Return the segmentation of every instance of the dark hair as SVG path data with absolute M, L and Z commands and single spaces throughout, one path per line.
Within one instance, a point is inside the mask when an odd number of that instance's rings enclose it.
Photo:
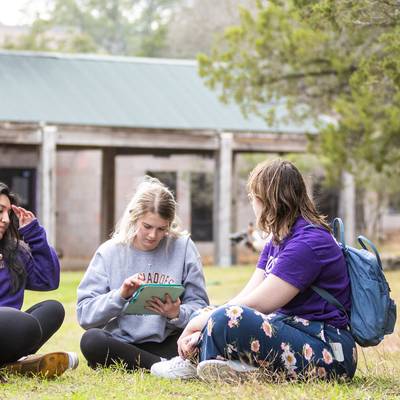
M 257 223 L 258 227 L 267 233 L 272 233 L 274 243 L 279 244 L 289 233 L 297 218 L 301 216 L 310 223 L 320 226 L 329 231 L 331 231 L 324 215 L 319 214 L 313 202 L 308 195 L 303 177 L 295 165 L 288 161 L 278 159 L 271 162 L 265 162 L 256 166 L 250 174 L 247 186 L 249 194 L 259 199 L 262 204 L 262 211 Z
M 26 246 L 22 243 L 18 232 L 19 222 L 17 217 L 13 211 L 10 212 L 10 223 L 1 240 L 0 241 L 0 251 L 3 255 L 9 269 L 11 277 L 11 284 L 10 293 L 12 294 L 16 293 L 19 289 L 25 285 L 26 279 L 26 270 L 20 255 L 20 251 L 26 250 Z M 6 195 L 12 205 L 18 205 L 18 200 L 17 195 L 11 192 L 6 184 L 0 182 L 0 195 Z

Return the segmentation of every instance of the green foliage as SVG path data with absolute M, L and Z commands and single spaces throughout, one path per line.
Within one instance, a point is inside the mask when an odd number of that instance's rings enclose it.
M 264 1 L 258 0 L 256 13 L 242 8 L 240 25 L 227 29 L 221 39 L 216 43 L 211 56 L 199 55 L 200 74 L 211 88 L 218 90 L 223 101 L 237 101 L 245 114 L 256 113 L 264 117 L 267 122 L 273 122 L 278 116 L 278 106 L 285 105 L 288 111 L 287 117 L 295 121 L 313 117 L 320 134 L 312 140 L 312 150 L 319 154 L 330 175 L 331 180 L 337 180 L 343 168 L 354 172 L 364 181 L 372 185 L 377 175 L 388 184 L 400 171 L 400 3 L 396 1 L 360 0 L 313 0 Z
M 5 47 L 13 49 L 73 52 L 85 52 L 119 55 L 157 56 L 165 46 L 166 28 L 173 5 L 178 0 L 51 0 L 45 17 L 39 17 L 34 21 L 29 34 L 24 36 L 17 42 L 8 42 Z

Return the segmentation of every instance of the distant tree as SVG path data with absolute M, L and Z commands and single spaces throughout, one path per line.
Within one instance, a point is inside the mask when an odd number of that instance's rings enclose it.
M 210 87 L 219 90 L 223 101 L 237 101 L 245 114 L 257 113 L 270 122 L 277 118 L 277 105 L 285 105 L 288 110 L 288 118 L 295 120 L 313 118 L 320 133 L 312 148 L 318 152 L 333 178 L 337 178 L 343 168 L 355 172 L 360 181 L 373 183 L 375 174 L 390 180 L 399 176 L 400 168 L 400 2 L 395 0 L 274 0 L 264 1 L 258 0 L 256 10 L 252 11 L 241 8 L 239 25 L 226 29 L 223 38 L 216 43 L 210 56 L 203 55 L 199 57 L 201 75 Z
M 34 21 L 30 33 L 15 42 L 8 42 L 5 47 L 32 50 L 53 50 L 69 52 L 91 52 L 116 55 L 157 56 L 165 45 L 166 27 L 172 12 L 172 8 L 178 0 L 50 0 L 48 4 L 48 10 Z M 61 34 L 53 35 L 61 30 Z
M 200 51 L 209 55 L 214 41 L 229 26 L 238 24 L 240 22 L 239 7 L 240 5 L 254 8 L 254 0 L 186 0 L 179 3 L 175 10 L 168 25 L 168 29 L 166 39 L 166 46 L 163 51 L 163 55 L 170 57 L 181 58 L 195 58 Z

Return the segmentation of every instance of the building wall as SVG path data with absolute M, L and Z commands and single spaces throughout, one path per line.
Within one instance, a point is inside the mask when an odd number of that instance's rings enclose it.
M 0 144 L 0 167 L 15 168 L 37 168 L 39 161 L 39 155 L 37 151 L 33 149 L 21 147 L 1 146 Z
M 100 241 L 100 201 L 101 195 L 100 191 L 101 173 L 100 165 L 102 153 L 98 150 L 86 150 L 84 151 L 58 151 L 57 155 L 56 214 L 56 226 L 57 250 L 62 254 L 66 267 L 72 267 L 87 263 L 88 259 L 92 256 Z
M 61 150 L 57 151 L 56 222 L 57 249 L 62 256 L 63 268 L 85 268 L 100 243 L 101 156 L 101 150 L 88 150 L 80 151 Z M 207 172 L 213 174 L 215 169 L 214 159 L 188 155 L 175 155 L 168 157 L 156 157 L 149 155 L 136 155 L 134 156 L 117 156 L 116 161 L 116 203 L 115 223 L 120 218 L 137 185 L 147 171 L 158 172 L 175 171 L 177 175 L 177 190 L 178 212 L 183 228 L 190 231 L 191 222 L 190 191 L 190 172 Z M 232 232 L 245 231 L 249 222 L 255 222 L 253 213 L 247 198 L 246 182 L 249 166 L 240 154 L 236 159 L 237 182 L 234 197 L 236 201 L 236 214 L 232 222 Z M 37 168 L 39 163 L 39 154 L 35 149 L 20 147 L 0 146 L 0 167 L 15 168 Z M 236 263 L 254 263 L 259 255 L 253 253 L 241 243 L 233 247 L 236 251 Z M 400 231 L 400 214 L 390 215 L 384 214 L 382 224 L 385 232 L 389 235 Z M 196 242 L 205 264 L 213 264 L 214 246 L 212 242 Z
M 100 212 L 101 152 L 97 150 L 89 151 L 58 151 L 57 156 L 57 249 L 63 256 L 63 265 L 67 268 L 77 268 L 87 264 L 100 242 Z M 207 172 L 213 173 L 215 160 L 198 156 L 176 155 L 169 157 L 155 157 L 147 155 L 136 155 L 134 156 L 120 156 L 116 157 L 115 223 L 119 220 L 136 187 L 140 182 L 147 171 L 158 172 L 173 171 L 177 172 L 177 190 L 178 212 L 184 230 L 190 230 L 190 171 Z M 214 247 L 212 242 L 198 242 L 198 247 L 206 263 L 211 263 Z

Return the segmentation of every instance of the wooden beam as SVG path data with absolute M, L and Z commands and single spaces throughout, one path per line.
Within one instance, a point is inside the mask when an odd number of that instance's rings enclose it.
M 94 127 L 93 131 L 82 130 L 74 131 L 60 131 L 58 137 L 57 142 L 60 146 L 103 147 L 127 148 L 146 149 L 163 149 L 180 150 L 184 149 L 193 150 L 204 150 L 213 151 L 218 148 L 218 139 L 216 135 L 204 134 L 200 134 L 189 132 L 152 132 L 154 133 L 131 131 L 107 131 L 101 130 L 97 131 Z
M 47 237 L 50 243 L 54 246 L 56 245 L 56 232 L 55 228 L 56 220 L 56 139 L 56 128 L 52 126 L 43 126 L 40 131 L 41 137 L 41 145 L 39 148 L 40 155 L 39 174 L 38 173 L 40 190 L 39 203 L 39 210 L 41 222 L 45 228 L 47 233 Z
M 101 194 L 100 217 L 100 241 L 102 242 L 109 239 L 114 227 L 115 221 L 115 150 L 111 148 L 102 149 L 101 186 Z
M 231 245 L 229 237 L 231 232 L 232 192 L 232 147 L 233 135 L 230 133 L 220 133 L 220 141 L 219 150 L 216 154 L 216 171 L 214 187 L 214 207 L 213 220 L 214 232 L 215 254 L 215 263 L 220 266 L 226 267 L 231 265 Z
M 198 130 L 194 129 L 180 130 L 169 129 L 127 128 L 91 126 L 57 125 L 56 144 L 61 147 L 78 148 L 93 148 L 114 147 L 120 152 L 129 151 L 129 149 L 146 150 L 195 151 L 217 151 L 219 145 L 218 132 L 214 130 Z M 235 131 L 233 135 L 232 148 L 234 152 L 277 152 L 281 153 L 292 152 L 306 152 L 308 142 L 306 134 L 278 132 L 243 132 Z M 37 124 L 1 123 L 0 128 L 0 142 L 4 144 L 10 143 L 19 144 L 35 144 L 40 145 L 41 139 Z
M 233 137 L 234 138 L 233 145 L 233 150 L 236 152 L 284 152 L 282 153 L 291 152 L 306 152 L 308 141 L 306 134 L 269 133 L 235 133 Z
M 41 130 L 36 127 L 36 129 L 28 130 L 6 129 L 0 127 L 0 144 L 33 145 L 42 145 L 42 135 Z

